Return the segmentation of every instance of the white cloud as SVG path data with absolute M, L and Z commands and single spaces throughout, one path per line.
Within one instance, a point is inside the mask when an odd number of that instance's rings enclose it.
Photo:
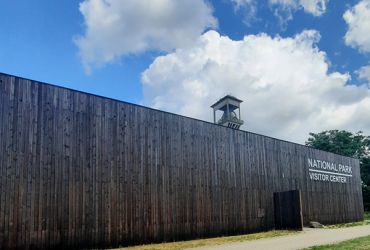
M 273 5 L 279 5 L 282 9 L 289 10 L 298 11 L 296 10 L 302 9 L 307 13 L 311 14 L 315 16 L 321 16 L 326 10 L 326 3 L 330 1 L 328 0 L 269 0 L 270 4 Z
M 274 14 L 279 20 L 281 24 L 283 29 L 285 29 L 288 21 L 293 20 L 292 13 L 299 10 L 302 9 L 307 13 L 311 14 L 314 16 L 321 16 L 326 10 L 326 5 L 329 0 L 269 0 L 270 5 L 276 7 Z
M 232 3 L 234 3 L 235 9 L 236 12 L 240 10 L 243 10 L 245 14 L 244 20 L 243 21 L 247 26 L 251 26 L 251 22 L 255 20 L 256 20 L 257 10 L 257 6 L 258 4 L 256 0 L 231 0 Z
M 360 68 L 360 69 L 355 72 L 356 73 L 360 76 L 358 77 L 362 79 L 367 79 L 368 83 L 369 81 L 369 87 L 370 85 L 370 62 L 368 66 L 364 66 Z
M 348 25 L 348 30 L 345 36 L 345 43 L 350 46 L 354 48 L 359 48 L 361 52 L 370 52 L 370 0 L 363 0 L 352 8 L 348 10 L 344 13 L 343 17 Z
M 302 9 L 307 13 L 311 14 L 315 16 L 321 16 L 326 10 L 326 5 L 329 0 L 269 0 L 269 4 L 273 7 L 274 15 L 278 18 L 283 29 L 285 29 L 287 25 L 288 21 L 292 20 L 293 18 L 292 12 Z M 257 8 L 258 2 L 255 0 L 229 0 L 235 4 L 235 11 L 242 9 L 246 10 L 246 15 L 244 21 L 249 26 L 251 21 L 256 20 Z
M 345 36 L 345 43 L 350 46 L 354 48 L 358 48 L 360 52 L 365 53 L 370 52 L 370 0 L 362 0 L 356 5 L 344 13 L 343 17 L 348 25 L 348 30 Z M 355 71 L 359 76 L 360 79 L 366 79 L 370 87 L 370 65 L 366 66 L 362 66 L 359 70 Z
M 363 114 L 370 113 L 370 91 L 365 85 L 361 86 L 345 85 L 350 78 L 349 74 L 328 73 L 328 62 L 325 52 L 319 50 L 315 45 L 321 37 L 317 31 L 309 30 L 290 38 L 271 37 L 265 34 L 245 36 L 242 41 L 234 41 L 226 37 L 221 36 L 215 31 L 210 31 L 201 36 L 194 47 L 185 49 L 179 49 L 165 56 L 158 57 L 142 75 L 144 98 L 143 103 L 148 106 L 208 121 L 213 121 L 211 105 L 224 95 L 231 92 L 244 101 L 241 108 L 242 118 L 245 122 L 242 129 L 296 142 L 303 143 L 308 137 L 308 132 L 319 132 L 325 129 L 343 129 L 354 131 L 363 130 L 369 134 L 370 119 L 364 118 Z
M 315 16 L 321 16 L 326 10 L 326 3 L 330 1 L 328 0 L 299 0 L 300 4 L 303 8 L 305 12 L 309 13 Z
M 85 35 L 73 38 L 80 50 L 79 54 L 88 73 L 91 66 L 100 67 L 108 63 L 114 62 L 122 56 L 134 53 L 139 53 L 150 50 L 156 50 L 168 52 L 176 48 L 185 48 L 191 46 L 206 28 L 216 28 L 218 25 L 217 19 L 213 16 L 213 8 L 203 0 L 188 0 L 184 1 L 170 0 L 124 0 L 86 0 L 80 4 L 80 10 L 84 17 L 86 29 Z
M 248 6 L 250 4 L 254 2 L 254 0 L 231 0 L 234 4 L 235 2 L 236 8 L 238 8 Z

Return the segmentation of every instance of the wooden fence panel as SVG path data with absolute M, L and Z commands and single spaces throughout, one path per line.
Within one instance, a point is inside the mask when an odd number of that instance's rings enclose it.
M 0 249 L 10 249 L 32 246 L 36 248 L 114 246 L 247 233 L 273 229 L 275 225 L 273 194 L 299 188 L 302 193 L 303 221 L 306 226 L 311 219 L 326 224 L 350 222 L 363 220 L 363 209 L 358 160 L 317 150 L 304 146 L 242 131 L 234 130 L 210 123 L 59 87 L 0 73 Z M 316 159 L 352 167 L 353 174 L 346 176 L 346 183 L 312 180 L 308 159 Z

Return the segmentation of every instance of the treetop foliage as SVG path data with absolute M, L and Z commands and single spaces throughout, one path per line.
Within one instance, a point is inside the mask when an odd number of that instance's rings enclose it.
M 306 142 L 305 145 L 313 147 L 322 150 L 326 151 L 331 152 L 345 156 L 357 158 L 361 159 L 370 156 L 370 136 L 364 136 L 362 131 L 357 132 L 356 134 L 343 130 L 330 130 L 317 133 L 309 133 L 310 136 Z

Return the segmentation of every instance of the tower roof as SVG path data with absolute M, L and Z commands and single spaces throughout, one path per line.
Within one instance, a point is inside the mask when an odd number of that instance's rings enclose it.
M 239 105 L 242 101 L 243 103 L 243 101 L 229 94 L 220 99 L 214 104 L 210 107 L 213 108 L 227 99 L 230 99 L 239 103 Z

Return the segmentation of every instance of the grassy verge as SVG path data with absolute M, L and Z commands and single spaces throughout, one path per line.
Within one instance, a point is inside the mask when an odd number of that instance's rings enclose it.
M 351 227 L 360 226 L 370 225 L 370 222 L 369 221 L 365 221 L 363 222 L 349 223 L 343 224 L 331 225 L 324 227 L 327 229 L 332 229 L 347 228 Z
M 365 213 L 364 218 L 366 220 L 370 220 L 370 213 Z
M 269 232 L 253 234 L 235 236 L 204 239 L 176 242 L 158 244 L 146 245 L 124 248 L 118 248 L 124 250 L 172 250 L 179 250 L 183 249 L 200 247 L 205 246 L 211 246 L 224 244 L 237 242 L 241 242 L 262 239 L 266 238 L 270 238 L 282 236 L 289 235 L 299 234 L 301 232 L 295 231 L 269 231 Z
M 304 249 L 307 250 L 362 250 L 369 249 L 370 247 L 370 236 L 366 236 L 366 237 L 357 238 L 352 240 L 345 241 L 340 243 L 328 245 L 316 246 Z

